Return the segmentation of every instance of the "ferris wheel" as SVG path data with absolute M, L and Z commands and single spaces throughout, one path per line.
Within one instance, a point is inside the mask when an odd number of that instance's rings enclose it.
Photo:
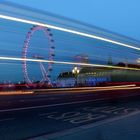
M 26 81 L 27 86 L 31 86 L 33 85 L 33 81 L 31 80 L 29 75 L 28 72 L 28 62 L 27 64 L 28 55 L 29 51 L 28 50 L 30 46 L 30 41 L 34 33 L 38 31 L 43 31 L 45 35 L 48 40 L 49 51 L 48 54 L 48 60 L 49 60 L 47 69 L 46 70 L 44 65 L 41 61 L 37 62 L 39 63 L 39 67 L 41 71 L 42 79 L 39 80 L 40 85 L 41 84 L 48 83 L 49 85 L 53 85 L 51 83 L 50 75 L 53 69 L 52 70 L 52 66 L 55 54 L 54 51 L 55 49 L 54 42 L 51 31 L 49 28 L 40 26 L 33 26 L 28 32 L 25 39 L 22 53 L 22 59 L 23 57 L 22 66 L 23 72 L 25 83 Z M 36 54 L 31 57 L 34 59 L 42 60 L 45 59 L 44 56 Z

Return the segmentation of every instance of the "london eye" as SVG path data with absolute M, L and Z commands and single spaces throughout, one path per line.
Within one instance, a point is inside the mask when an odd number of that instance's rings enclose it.
M 28 72 L 28 62 L 27 64 L 28 55 L 29 51 L 28 50 L 30 46 L 30 42 L 32 38 L 34 33 L 38 31 L 43 31 L 45 36 L 46 37 L 48 41 L 48 45 L 45 46 L 49 47 L 48 50 L 49 51 L 48 54 L 48 65 L 46 69 L 44 65 L 44 64 L 41 60 L 45 59 L 45 57 L 40 54 L 39 55 L 37 51 L 37 54 L 32 55 L 32 59 L 39 60 L 40 60 L 39 62 L 37 61 L 39 68 L 40 68 L 42 77 L 41 78 L 39 81 L 40 86 L 41 85 L 45 83 L 46 83 L 52 86 L 51 79 L 51 73 L 53 69 L 52 67 L 55 54 L 54 52 L 55 48 L 54 43 L 53 36 L 50 29 L 46 27 L 38 26 L 33 26 L 28 32 L 25 39 L 22 53 L 22 59 L 23 57 L 22 66 L 23 72 L 25 83 L 28 85 L 26 86 L 31 86 L 33 85 L 33 81 L 30 77 L 30 74 Z

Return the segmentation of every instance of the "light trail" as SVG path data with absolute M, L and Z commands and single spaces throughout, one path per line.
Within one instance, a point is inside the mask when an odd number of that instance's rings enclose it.
M 132 85 L 125 85 L 115 86 L 99 87 L 89 87 L 73 88 L 64 88 L 64 90 L 62 89 L 47 89 L 33 90 L 21 91 L 23 90 L 11 91 L 4 91 L 0 92 L 0 95 L 11 95 L 15 94 L 13 95 L 18 94 L 16 95 L 23 94 L 35 94 L 35 92 L 38 92 L 45 91 L 43 92 L 47 91 L 45 92 L 50 91 L 48 92 L 56 94 L 67 93 L 76 93 L 91 92 L 102 91 L 106 91 L 121 90 L 125 90 L 140 89 L 140 87 L 136 87 L 136 85 L 134 84 L 130 84 Z M 47 94 L 46 92 L 45 94 Z
M 117 88 L 104 88 L 98 89 L 84 90 L 83 89 L 82 92 L 93 91 L 108 91 L 121 90 L 129 90 L 140 89 L 140 87 L 119 87 Z M 70 91 L 73 92 L 78 92 L 76 91 Z M 81 91 L 77 91 L 80 92 L 81 92 Z
M 140 69 L 138 68 L 123 67 L 116 66 L 104 65 L 97 64 L 85 63 L 77 63 L 73 62 L 59 61 L 52 61 L 48 60 L 36 59 L 32 59 L 28 58 L 30 59 L 26 58 L 27 59 L 22 58 L 10 57 L 0 57 L 0 60 L 7 60 L 18 61 L 22 61 L 35 62 L 50 63 L 62 64 L 71 65 L 87 66 L 91 67 L 95 66 L 93 67 L 100 67 L 109 68 L 118 69 L 129 70 L 133 70 L 140 71 Z
M 25 91 L 19 90 L 15 90 L 17 91 L 0 91 L 0 95 L 15 95 L 28 94 L 33 94 L 34 92 L 29 90 Z
M 127 85 L 123 85 L 115 86 L 111 86 L 97 87 L 82 87 L 78 88 L 80 87 L 72 88 L 65 88 L 51 89 L 45 89 L 33 90 L 34 92 L 37 91 L 37 92 L 42 91 L 63 91 L 67 90 L 65 91 L 70 90 L 68 91 L 75 90 L 91 90 L 100 89 L 104 89 L 117 88 L 125 88 L 132 87 L 136 87 L 136 85 L 134 84 L 131 84 Z
M 120 87 L 122 86 L 118 87 L 106 87 L 108 88 L 100 87 L 101 88 L 94 87 L 90 89 L 91 88 L 87 89 L 85 89 L 79 90 L 81 89 L 77 90 L 72 89 L 74 90 L 64 90 L 58 91 L 60 90 L 56 91 L 58 90 L 54 91 L 56 90 L 52 91 L 49 92 L 51 93 L 58 94 L 67 93 L 65 94 L 70 93 L 71 94 L 72 93 L 76 93 L 74 94 L 79 93 L 91 92 L 95 93 L 93 92 L 104 91 L 110 91 L 125 90 L 131 90 L 140 89 L 140 87 L 132 86 L 125 86 L 127 87 L 124 86 Z M 43 93 L 46 94 L 48 93 Z M 37 92 L 39 92 L 38 90 Z
M 129 48 L 133 49 L 138 50 L 140 51 L 140 48 L 135 46 L 123 43 L 116 41 L 106 38 L 98 36 L 91 34 L 86 33 L 73 30 L 69 29 L 56 26 L 52 25 L 39 22 L 25 19 L 18 18 L 10 16 L 2 15 L 0 13 L 0 18 L 13 21 L 24 23 L 29 24 L 41 26 L 50 28 L 61 31 L 70 33 L 86 37 L 95 39 L 107 42 L 114 44 L 115 44 Z
M 138 58 L 137 63 L 140 63 L 140 58 Z

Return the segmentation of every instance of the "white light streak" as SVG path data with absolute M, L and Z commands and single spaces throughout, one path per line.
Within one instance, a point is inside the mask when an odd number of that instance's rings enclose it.
M 137 63 L 140 63 L 140 57 L 138 60 L 137 58 Z
M 62 91 L 63 89 L 63 91 L 67 90 L 71 91 L 72 90 L 86 90 L 99 89 L 104 89 L 117 88 L 123 88 L 132 87 L 136 87 L 136 85 L 134 84 L 130 84 L 128 85 L 123 85 L 115 86 L 111 86 L 97 87 L 82 87 L 78 88 L 80 87 L 72 88 L 64 88 L 50 89 L 40 89 L 36 90 L 35 88 L 34 92 L 36 91 L 40 92 L 38 91 Z
M 138 50 L 140 51 L 140 48 L 135 46 L 123 43 L 109 39 L 98 36 L 91 34 L 86 33 L 73 30 L 69 29 L 56 26 L 55 26 L 48 24 L 43 23 L 30 20 L 18 18 L 10 16 L 2 15 L 0 15 L 0 18 L 13 21 L 25 23 L 30 24 L 37 25 L 50 28 L 57 30 L 66 32 L 82 36 L 85 36 L 86 37 L 95 39 L 107 42 L 114 44 L 120 45 L 125 47 L 133 49 Z
M 138 68 L 123 67 L 116 66 L 104 65 L 97 64 L 85 63 L 77 63 L 73 62 L 59 61 L 55 61 L 45 60 L 39 59 L 35 59 L 25 58 L 27 59 L 23 58 L 9 57 L 0 57 L 0 60 L 5 60 L 20 61 L 35 62 L 50 63 L 62 64 L 71 65 L 87 66 L 91 67 L 95 66 L 93 67 L 102 67 L 107 68 L 120 69 L 131 70 L 135 70 L 140 71 L 140 69 Z

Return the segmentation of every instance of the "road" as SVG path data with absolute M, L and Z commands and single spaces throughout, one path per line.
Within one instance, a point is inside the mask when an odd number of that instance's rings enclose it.
M 105 121 L 110 119 L 128 115 L 135 112 L 140 111 L 140 101 L 138 100 L 131 101 L 121 100 L 116 102 L 108 101 L 104 102 L 97 96 L 99 93 L 103 96 L 98 96 L 106 99 L 105 95 L 112 95 L 112 92 L 114 92 L 114 95 L 116 91 L 107 91 L 105 92 L 99 92 L 94 94 L 88 93 L 86 95 L 82 93 L 65 95 L 67 94 L 51 96 L 53 95 L 46 95 L 42 94 L 34 96 L 26 97 L 28 96 L 23 96 L 22 98 L 9 96 L 5 103 L 11 101 L 11 103 L 7 106 L 4 105 L 0 110 L 0 140 L 14 140 L 27 139 L 45 134 L 49 135 L 58 132 L 62 132 L 70 129 L 77 128 L 81 126 L 85 126 L 89 124 L 93 124 L 98 122 Z M 21 98 L 24 102 L 18 106 L 18 99 L 21 100 Z M 53 98 L 53 103 L 47 102 L 51 99 L 49 98 Z M 133 93 L 139 93 L 139 91 L 133 90 Z M 122 91 L 118 91 L 116 92 L 122 93 Z M 4 96 L 3 99 L 7 99 Z M 13 107 L 11 109 L 9 105 Z M 56 97 L 57 99 L 59 101 L 56 101 Z M 68 99 L 65 98 L 70 98 Z M 15 107 L 16 104 L 16 109 Z
M 8 95 L 0 94 L 0 110 L 6 109 L 19 108 L 30 107 L 39 106 L 43 106 L 57 104 L 68 103 L 80 101 L 85 102 L 91 101 L 93 100 L 98 102 L 99 101 L 103 100 L 104 101 L 105 99 L 116 100 L 118 97 L 120 100 L 120 97 L 124 98 L 128 97 L 133 98 L 133 96 L 139 96 L 140 87 L 136 87 L 132 85 L 131 86 L 129 85 L 130 86 L 116 87 L 113 86 L 109 87 L 88 87 L 88 89 L 82 88 L 84 89 L 80 88 L 78 90 L 74 88 L 70 89 L 51 90 L 43 90 L 35 91 L 34 94 L 16 94 L 18 93 L 12 95 L 10 94 Z

